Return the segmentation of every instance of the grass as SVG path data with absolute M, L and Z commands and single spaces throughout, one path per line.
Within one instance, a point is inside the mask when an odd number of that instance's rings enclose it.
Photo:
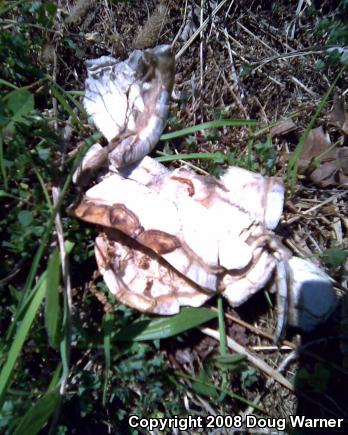
M 226 347 L 226 337 L 233 326 L 226 316 L 230 311 L 218 297 L 218 312 L 208 307 L 182 309 L 178 315 L 167 318 L 145 316 L 117 304 L 100 279 L 94 278 L 93 242 L 95 230 L 67 216 L 66 209 L 78 194 L 71 185 L 72 174 L 88 147 L 101 138 L 99 133 L 91 133 L 81 101 L 83 68 L 80 56 L 95 57 L 94 46 L 108 46 L 111 53 L 118 46 L 85 41 L 72 28 L 56 29 L 57 6 L 52 2 L 27 2 L 5 1 L 0 5 L 0 90 L 0 198 L 4 205 L 4 212 L 0 218 L 2 235 L 0 330 L 4 332 L 0 338 L 0 432 L 8 434 L 69 433 L 77 428 L 85 433 L 105 430 L 102 421 L 106 421 L 113 432 L 127 433 L 127 417 L 131 414 L 159 417 L 188 414 L 183 397 L 201 412 L 200 404 L 208 402 L 207 409 L 236 414 L 250 405 L 263 416 L 271 413 L 264 406 L 253 403 L 254 393 L 263 390 L 266 381 L 238 355 L 231 355 Z M 234 99 L 229 114 L 211 116 L 213 108 L 195 110 L 196 125 L 185 117 L 194 103 L 189 97 L 175 105 L 177 119 L 171 124 L 169 133 L 162 134 L 158 161 L 176 165 L 178 160 L 194 161 L 196 166 L 216 176 L 229 165 L 234 164 L 267 174 L 279 172 L 285 176 L 284 165 L 280 169 L 275 143 L 267 134 L 276 121 L 264 122 L 244 119 L 233 110 Z M 327 107 L 332 94 L 344 76 L 340 58 L 326 67 L 330 82 L 319 103 L 303 123 L 305 128 L 288 163 L 287 184 L 293 191 L 298 184 L 297 163 L 306 138 Z M 57 236 L 56 216 L 61 218 L 63 235 L 73 284 L 73 305 L 69 306 L 69 295 L 61 273 L 62 266 Z M 302 381 L 319 394 L 329 389 L 329 375 L 335 370 L 318 367 L 314 373 L 301 371 Z M 347 250 L 333 245 L 320 255 L 331 270 L 339 272 L 347 257 Z M 205 355 L 204 340 L 197 327 L 209 322 L 220 330 L 219 348 L 210 342 L 210 351 Z M 58 67 L 42 60 L 42 54 L 54 35 Z M 109 8 L 133 8 L 141 15 L 142 11 L 133 5 L 115 2 Z M 101 26 L 107 15 L 103 6 L 96 17 L 96 26 Z M 188 54 L 180 65 L 185 76 L 190 77 Z M 52 187 L 60 187 L 60 195 L 55 203 L 52 198 Z M 326 23 L 331 39 L 335 37 L 331 23 Z M 297 111 L 287 117 L 302 117 L 305 112 Z M 243 87 L 252 86 L 246 76 Z M 64 132 L 70 129 L 71 133 L 67 140 Z M 177 363 L 188 356 L 188 363 Z M 128 50 L 131 45 L 130 39 L 125 45 Z M 233 144 L 223 145 L 228 138 Z M 239 333 L 245 340 L 246 332 Z M 132 31 L 124 35 L 131 38 Z

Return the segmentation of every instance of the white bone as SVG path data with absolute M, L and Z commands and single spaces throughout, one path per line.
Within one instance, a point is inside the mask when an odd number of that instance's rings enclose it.
M 142 51 L 138 50 L 133 51 L 127 60 L 120 62 L 109 56 L 87 61 L 88 76 L 86 80 L 86 89 L 84 101 L 84 105 L 87 112 L 96 126 L 110 143 L 109 162 L 112 167 L 119 168 L 131 164 L 140 159 L 150 152 L 157 143 L 166 123 L 169 109 L 169 102 L 174 80 L 174 57 L 170 45 L 164 45 Z
M 329 277 L 315 265 L 311 262 L 294 256 L 288 260 L 289 287 L 290 291 L 289 296 L 289 303 L 288 322 L 290 325 L 298 327 L 305 331 L 311 331 L 320 323 L 326 321 L 336 307 L 336 296 L 331 284 Z

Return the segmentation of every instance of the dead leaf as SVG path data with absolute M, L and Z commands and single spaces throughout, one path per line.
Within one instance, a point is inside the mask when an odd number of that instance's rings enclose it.
M 312 182 L 317 185 L 321 187 L 327 187 L 331 185 L 337 184 L 335 178 L 336 170 L 337 172 L 335 162 L 328 162 L 323 164 L 312 172 L 309 177 Z
M 314 159 L 322 154 L 330 148 L 331 142 L 328 133 L 325 134 L 322 126 L 316 128 L 311 130 L 307 139 L 303 147 L 298 164 L 299 172 L 304 173 L 308 169 Z M 336 156 L 336 151 L 331 149 L 321 160 L 322 163 L 329 160 L 335 160 Z
M 341 169 L 344 175 L 348 176 L 348 148 L 346 147 L 345 147 L 337 150 L 337 158 L 338 168 Z
M 309 179 L 315 184 L 321 187 L 326 187 L 334 185 L 338 185 L 347 184 L 348 160 L 348 148 L 334 148 L 330 150 L 331 143 L 329 135 L 325 133 L 321 126 L 312 130 L 311 131 L 304 145 L 298 164 L 299 172 L 307 175 Z M 317 168 L 315 160 L 318 159 Z
M 342 130 L 345 135 L 348 135 L 348 113 L 346 112 L 343 99 L 336 93 L 334 97 L 334 101 L 332 110 L 329 115 L 329 118 L 332 123 L 337 126 Z
M 294 123 L 292 119 L 286 119 L 277 123 L 270 131 L 270 135 L 272 138 L 276 136 L 283 136 L 297 129 L 297 127 L 295 123 Z

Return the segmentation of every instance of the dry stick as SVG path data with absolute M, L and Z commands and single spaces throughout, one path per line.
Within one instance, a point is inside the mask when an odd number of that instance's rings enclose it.
M 270 46 L 257 36 L 248 29 L 242 24 L 238 21 L 237 20 L 237 25 L 242 29 L 248 34 L 258 41 L 258 42 L 277 55 L 279 55 L 279 53 Z
M 283 376 L 277 371 L 272 368 L 263 361 L 252 354 L 245 348 L 238 343 L 230 337 L 226 337 L 227 339 L 227 344 L 229 348 L 238 353 L 245 356 L 249 362 L 279 383 L 283 386 L 288 389 L 293 393 L 299 396 L 329 413 L 336 417 L 340 417 L 335 412 L 329 409 L 325 406 L 300 391 L 296 391 L 294 386 Z M 220 336 L 219 332 L 207 327 L 203 327 L 199 329 L 205 334 L 219 341 L 220 340 Z
M 190 38 L 179 51 L 176 55 L 175 58 L 176 61 L 180 58 L 185 51 L 186 51 L 196 38 L 206 26 L 209 22 L 211 18 L 213 18 L 222 7 L 227 1 L 228 0 L 222 0 L 211 13 L 202 24 L 194 33 Z
M 278 59 L 282 58 L 280 54 L 260 38 L 254 34 L 242 24 L 240 22 L 236 22 L 238 26 L 264 46 L 269 50 L 270 50 L 277 55 Z M 299 86 L 312 97 L 315 98 L 318 96 L 306 86 L 298 79 L 294 76 L 291 76 L 291 80 L 296 84 Z M 270 76 L 269 78 L 278 85 L 282 87 L 283 86 L 279 81 L 274 78 Z M 254 69 L 254 72 L 262 68 L 263 64 L 260 64 L 259 66 Z
M 262 393 L 258 394 L 256 397 L 253 401 L 253 406 L 249 406 L 245 411 L 242 416 L 243 420 L 244 421 L 247 415 L 249 415 L 253 413 L 255 408 L 259 403 L 260 401 L 265 395 L 270 388 L 274 383 L 275 382 L 273 378 L 269 378 L 266 383 L 265 387 Z M 294 351 L 287 355 L 279 366 L 277 370 L 280 374 L 281 374 L 292 361 L 298 358 L 298 351 Z
M 202 97 L 203 92 L 204 82 L 204 67 L 203 50 L 204 38 L 203 29 L 200 33 L 200 92 Z M 204 15 L 204 0 L 201 0 L 200 22 L 200 27 L 202 27 Z M 204 99 L 200 98 L 200 105 L 201 119 L 203 119 L 203 100 Z
M 226 41 L 226 45 L 228 50 L 231 68 L 231 76 L 233 80 L 238 88 L 240 96 L 240 100 L 244 100 L 245 97 L 235 66 L 232 51 L 230 43 L 228 37 L 228 33 L 226 27 L 224 29 L 224 34 Z
M 232 86 L 230 86 L 227 80 L 223 71 L 222 70 L 221 76 L 225 84 L 225 85 L 231 94 L 234 100 L 236 101 L 237 105 L 239 108 L 243 113 L 245 117 L 245 119 L 250 119 L 250 118 L 242 102 L 235 93 L 232 88 Z
M 282 344 L 292 349 L 296 349 L 297 352 L 302 353 L 325 363 L 329 362 L 327 361 L 319 355 L 307 350 L 311 346 L 320 342 L 325 341 L 329 339 L 337 339 L 340 337 L 326 337 L 305 344 L 298 347 L 293 343 L 287 340 L 282 340 Z M 257 328 L 245 321 L 228 313 L 225 313 L 225 317 L 242 326 L 243 326 L 257 335 L 265 338 L 272 342 L 273 342 L 273 336 L 262 330 Z M 348 371 L 334 363 L 330 362 L 331 367 L 337 371 L 343 374 L 348 376 Z M 217 311 L 216 307 L 212 307 L 212 310 Z
M 298 215 L 291 218 L 286 221 L 283 223 L 289 225 L 295 222 L 305 215 L 309 214 L 314 211 L 331 202 L 342 197 L 343 196 L 348 195 L 348 192 L 345 191 L 338 194 L 334 195 L 329 198 L 310 208 L 302 212 Z
M 293 385 L 283 376 L 259 358 L 255 356 L 251 353 L 244 347 L 231 338 L 227 336 L 227 343 L 228 347 L 239 354 L 246 356 L 247 360 L 256 367 L 274 379 L 283 386 L 289 390 L 294 393 L 295 389 Z M 204 327 L 199 329 L 205 334 L 219 341 L 220 340 L 220 336 L 219 332 L 207 327 Z
M 287 59 L 306 56 L 324 52 L 328 49 L 333 48 L 342 48 L 338 45 L 329 44 L 325 45 L 317 45 L 297 50 L 291 50 L 290 52 L 282 53 L 281 54 L 269 57 L 265 57 L 260 59 L 253 59 L 248 62 L 252 65 L 256 65 L 258 64 L 263 66 L 270 62 L 276 61 L 280 59 Z
M 296 77 L 292 76 L 291 77 L 292 81 L 299 86 L 312 97 L 315 98 L 319 97 L 311 90 L 299 80 Z
M 187 6 L 188 0 L 186 0 L 185 3 L 184 13 L 183 20 L 178 32 L 177 33 L 171 44 L 172 48 L 180 36 L 181 35 L 186 23 L 187 10 Z

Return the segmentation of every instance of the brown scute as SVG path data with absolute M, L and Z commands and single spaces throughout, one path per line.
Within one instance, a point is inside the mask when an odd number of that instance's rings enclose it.
M 182 177 L 174 176 L 170 177 L 174 180 L 179 181 L 179 182 L 184 184 L 187 185 L 188 189 L 188 193 L 191 198 L 195 193 L 194 185 L 192 181 L 190 179 Z
M 122 204 L 115 204 L 109 208 L 109 214 L 110 226 L 123 232 L 131 237 L 136 237 L 143 229 L 140 224 L 138 217 L 130 210 Z
M 159 255 L 163 255 L 171 252 L 180 247 L 181 245 L 180 241 L 174 236 L 165 232 L 158 230 L 147 230 L 142 233 L 137 237 L 137 241 L 147 247 L 151 249 Z
M 98 205 L 92 202 L 87 202 L 83 200 L 73 211 L 74 215 L 79 218 L 90 223 L 105 226 L 109 226 L 110 222 L 109 223 L 109 218 L 108 207 L 104 205 Z

